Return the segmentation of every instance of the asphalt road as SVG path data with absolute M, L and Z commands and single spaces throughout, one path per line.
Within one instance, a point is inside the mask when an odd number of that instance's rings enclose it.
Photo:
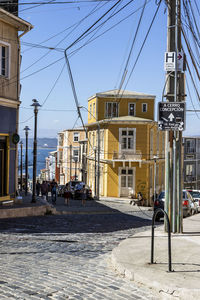
M 0 267 L 1 271 L 0 288 L 0 299 L 77 299 L 93 300 L 96 299 L 129 300 L 142 299 L 157 299 L 149 291 L 140 286 L 121 277 L 115 273 L 110 262 L 110 254 L 113 248 L 117 246 L 120 241 L 131 236 L 136 232 L 143 231 L 149 227 L 151 223 L 152 212 L 148 211 L 142 211 L 134 212 L 130 205 L 114 204 L 104 204 L 115 210 L 114 212 L 99 214 L 91 214 L 32 217 L 0 220 Z

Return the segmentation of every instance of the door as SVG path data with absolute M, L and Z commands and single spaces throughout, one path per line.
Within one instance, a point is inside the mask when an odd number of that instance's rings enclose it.
M 6 172 L 6 137 L 1 137 L 0 135 L 0 197 L 6 195 L 6 177 L 7 179 Z
M 134 168 L 130 168 L 126 167 L 128 168 L 120 168 L 120 196 L 123 197 L 128 197 L 130 193 L 136 194 L 135 193 L 135 172 Z

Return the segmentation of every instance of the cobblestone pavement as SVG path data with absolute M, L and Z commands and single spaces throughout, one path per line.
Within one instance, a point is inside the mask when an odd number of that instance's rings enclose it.
M 69 215 L 21 218 L 0 220 L 0 267 L 1 271 L 0 288 L 0 299 L 23 299 L 27 300 L 32 299 L 83 299 L 87 300 L 102 299 L 120 300 L 157 299 L 152 295 L 142 287 L 117 275 L 110 264 L 110 253 L 114 247 L 116 247 L 121 240 L 133 235 L 136 232 L 145 230 L 150 224 L 150 218 L 153 212 L 132 212 L 130 205 L 108 204 L 111 207 L 120 211 L 118 213 L 87 215 Z

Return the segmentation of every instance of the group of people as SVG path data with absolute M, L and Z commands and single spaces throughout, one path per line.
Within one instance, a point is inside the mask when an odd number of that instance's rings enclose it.
M 43 181 L 42 184 L 38 181 L 37 180 L 36 186 L 36 190 L 37 196 L 41 196 L 40 195 L 48 201 L 49 199 L 49 192 L 51 192 L 51 197 L 52 203 L 56 204 L 57 192 L 57 187 L 58 187 L 57 183 L 54 178 L 51 182 Z
M 51 182 L 43 181 L 41 185 L 39 181 L 37 181 L 36 186 L 36 190 L 37 196 L 41 196 L 48 201 L 49 199 L 49 194 L 51 191 L 51 199 L 53 204 L 56 204 L 57 195 L 57 191 L 58 185 L 54 178 Z M 69 182 L 65 185 L 64 192 L 64 196 L 65 204 L 69 206 L 70 202 L 70 200 L 72 197 L 72 190 Z M 81 194 L 82 205 L 85 206 L 86 201 L 87 197 L 87 192 L 84 184 L 81 188 L 80 192 Z
M 67 183 L 65 186 L 64 191 L 64 195 L 65 203 L 68 207 L 70 203 L 70 199 L 72 198 L 72 192 L 71 188 L 70 183 Z M 81 195 L 82 205 L 85 206 L 87 197 L 87 192 L 84 184 L 81 188 L 80 193 L 81 191 Z

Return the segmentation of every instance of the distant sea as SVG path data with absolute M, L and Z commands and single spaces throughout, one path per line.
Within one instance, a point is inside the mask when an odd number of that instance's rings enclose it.
M 37 151 L 37 175 L 41 174 L 40 173 L 40 170 L 45 168 L 46 166 L 45 158 L 48 157 L 50 152 L 55 151 L 56 151 L 56 148 L 38 148 Z M 33 150 L 32 148 L 30 149 L 29 147 L 28 152 L 28 174 L 30 179 L 32 179 L 33 173 Z M 23 174 L 25 174 L 25 150 L 24 148 L 22 152 L 23 154 L 22 160 L 23 162 Z M 20 171 L 21 157 L 21 152 L 19 148 L 19 169 Z

